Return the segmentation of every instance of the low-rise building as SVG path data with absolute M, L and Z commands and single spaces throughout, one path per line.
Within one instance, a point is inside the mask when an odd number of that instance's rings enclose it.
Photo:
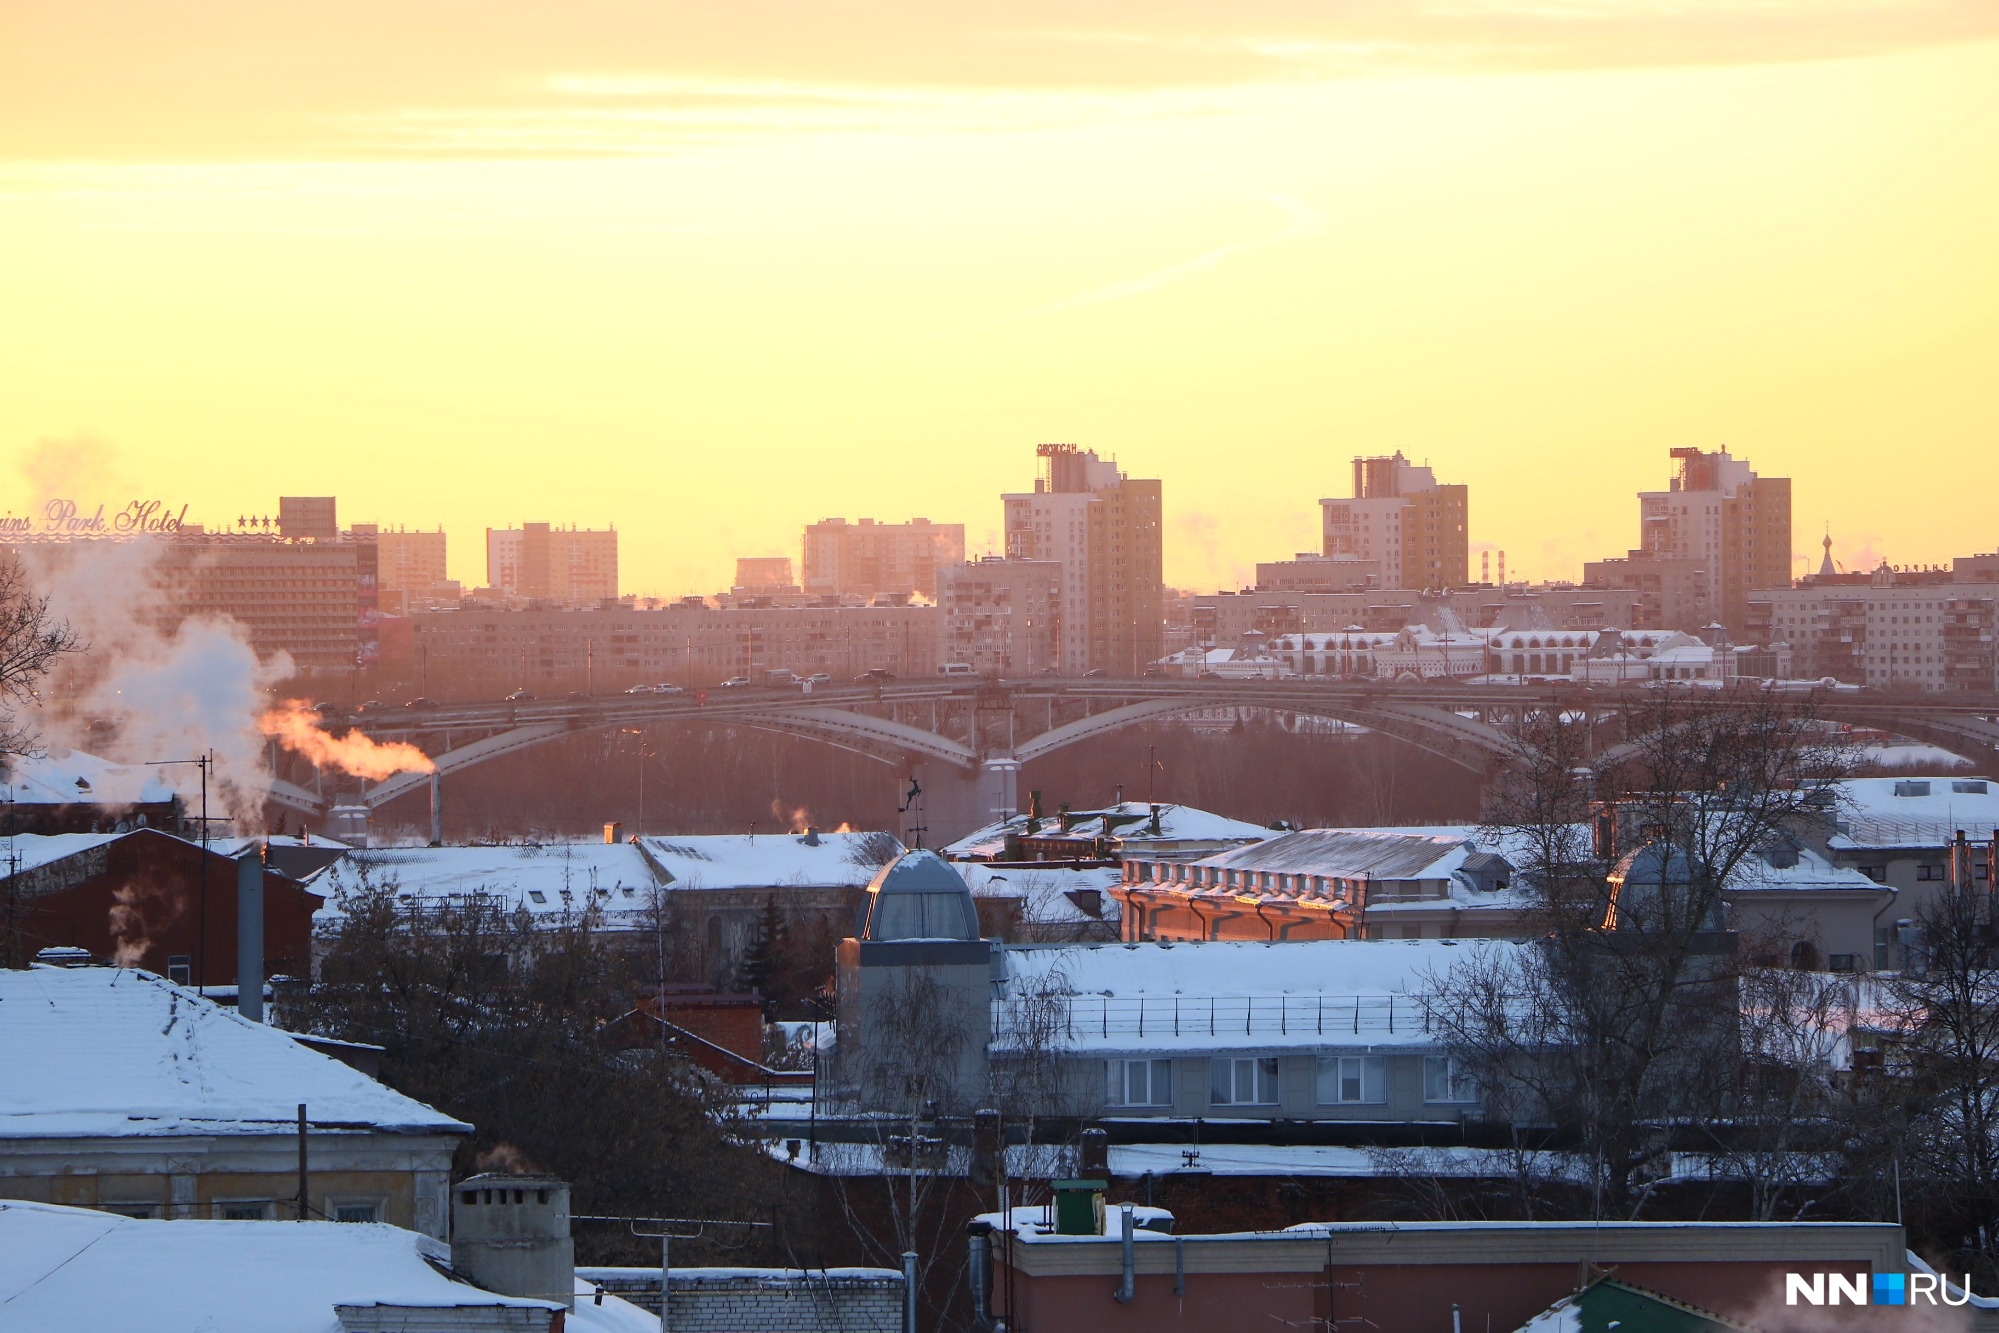
M 447 1189 L 452 1152 L 472 1127 L 423 1105 L 310 1048 L 287 1032 L 250 1021 L 158 976 L 121 967 L 0 969 L 0 1181 L 0 1196 L 156 1218 L 274 1219 L 300 1216 L 301 1160 L 305 1161 L 306 1217 L 387 1223 L 441 1238 L 447 1234 Z
M 143 968 L 177 982 L 204 987 L 233 985 L 237 979 L 239 855 L 262 850 L 240 840 L 213 842 L 208 846 L 157 829 L 141 828 L 126 832 L 19 835 L 0 844 L 0 905 L 0 962 L 18 966 L 45 948 L 81 949 L 94 959 Z M 263 952 L 267 975 L 309 976 L 312 917 L 323 906 L 323 897 L 267 862 L 262 869 Z
M 1479 848 L 1468 830 L 1318 829 L 1293 832 L 1192 862 L 1135 855 L 1124 860 L 1124 880 L 1114 892 L 1123 905 L 1124 938 L 1131 941 L 1253 941 L 1517 937 L 1523 933 L 1528 900 L 1513 887 L 1513 868 L 1504 856 Z
M 759 835 L 651 836 L 601 843 L 380 848 L 354 851 L 331 873 L 329 895 L 367 883 L 390 889 L 416 913 L 433 906 L 478 902 L 550 922 L 572 921 L 590 911 L 609 929 L 651 933 L 665 916 L 698 947 L 710 973 L 718 979 L 734 978 L 769 905 L 775 906 L 789 931 L 821 933 L 830 941 L 850 929 L 862 892 L 881 866 L 903 851 L 899 840 L 887 833 L 826 833 L 812 829 Z M 322 928 L 334 919 L 322 913 Z

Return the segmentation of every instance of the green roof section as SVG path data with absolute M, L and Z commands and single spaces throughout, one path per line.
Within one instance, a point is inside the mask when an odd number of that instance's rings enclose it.
M 1625 1333 L 1757 1333 L 1751 1327 L 1661 1294 L 1605 1277 L 1567 1297 L 1521 1326 L 1515 1333 Z

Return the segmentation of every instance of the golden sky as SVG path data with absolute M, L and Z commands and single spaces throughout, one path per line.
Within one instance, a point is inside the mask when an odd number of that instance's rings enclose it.
M 1663 485 L 1670 446 L 1726 447 L 1796 484 L 1796 547 L 1814 561 L 1825 523 L 1848 564 L 1930 562 L 1993 547 L 1999 376 L 1999 5 L 1989 0 L 1275 0 L 941 4 L 933 0 L 341 0 L 0 0 L 0 449 L 13 458 L 0 506 L 18 514 L 52 490 L 83 500 L 166 497 L 216 526 L 274 509 L 278 493 L 338 494 L 343 519 L 448 529 L 455 577 L 483 582 L 482 528 L 536 519 L 620 528 L 626 590 L 662 594 L 725 587 L 735 554 L 797 553 L 799 525 L 830 514 L 964 521 L 974 553 L 998 541 L 1000 491 L 1028 485 L 1036 440 L 1074 440 L 1166 482 L 1168 581 L 1201 589 L 1247 583 L 1254 562 L 1317 546 L 1317 498 L 1346 493 L 1351 456 L 1400 449 L 1471 487 L 1473 548 L 1504 548 L 1511 575 L 1565 577 L 1636 542 L 1635 490 Z

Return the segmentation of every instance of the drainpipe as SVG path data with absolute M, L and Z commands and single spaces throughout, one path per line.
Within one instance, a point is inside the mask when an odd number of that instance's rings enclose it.
M 969 1272 L 973 1301 L 973 1311 L 977 1327 L 984 1333 L 1004 1333 L 1005 1323 L 993 1317 L 990 1307 L 990 1243 L 991 1223 L 977 1218 L 968 1223 Z
M 1121 1304 L 1129 1304 L 1135 1297 L 1134 1206 L 1128 1202 L 1121 1205 L 1121 1282 L 1113 1298 Z
M 904 1290 L 903 1333 L 917 1333 L 917 1275 L 918 1255 L 913 1251 L 905 1251 L 902 1255 L 902 1263 Z
M 262 1023 L 265 980 L 264 949 L 265 923 L 263 847 L 253 845 L 237 862 L 237 1014 L 250 1021 Z

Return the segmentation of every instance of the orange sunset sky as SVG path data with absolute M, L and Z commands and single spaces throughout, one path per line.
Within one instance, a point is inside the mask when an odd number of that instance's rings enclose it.
M 1345 493 L 1352 455 L 1400 450 L 1471 486 L 1473 549 L 1504 548 L 1513 576 L 1565 577 L 1636 542 L 1635 489 L 1664 485 L 1670 446 L 1727 447 L 1795 483 L 1799 558 L 1829 525 L 1847 564 L 1931 562 L 1999 545 L 1992 493 L 1999 418 L 1999 4 L 1970 0 L 1236 0 L 1231 3 L 562 0 L 0 0 L 0 395 L 1 507 L 19 514 L 46 496 L 167 499 L 214 526 L 274 509 L 278 493 L 338 494 L 343 518 L 449 529 L 454 577 L 483 582 L 482 529 L 534 518 L 620 528 L 625 589 L 654 595 L 725 587 L 736 554 L 797 553 L 799 525 L 830 514 L 964 521 L 974 554 L 998 542 L 1000 491 L 1028 485 L 1036 440 L 1074 440 L 1166 482 L 1168 581 L 1199 589 L 1246 583 L 1254 562 L 1316 547 L 1318 497 Z

